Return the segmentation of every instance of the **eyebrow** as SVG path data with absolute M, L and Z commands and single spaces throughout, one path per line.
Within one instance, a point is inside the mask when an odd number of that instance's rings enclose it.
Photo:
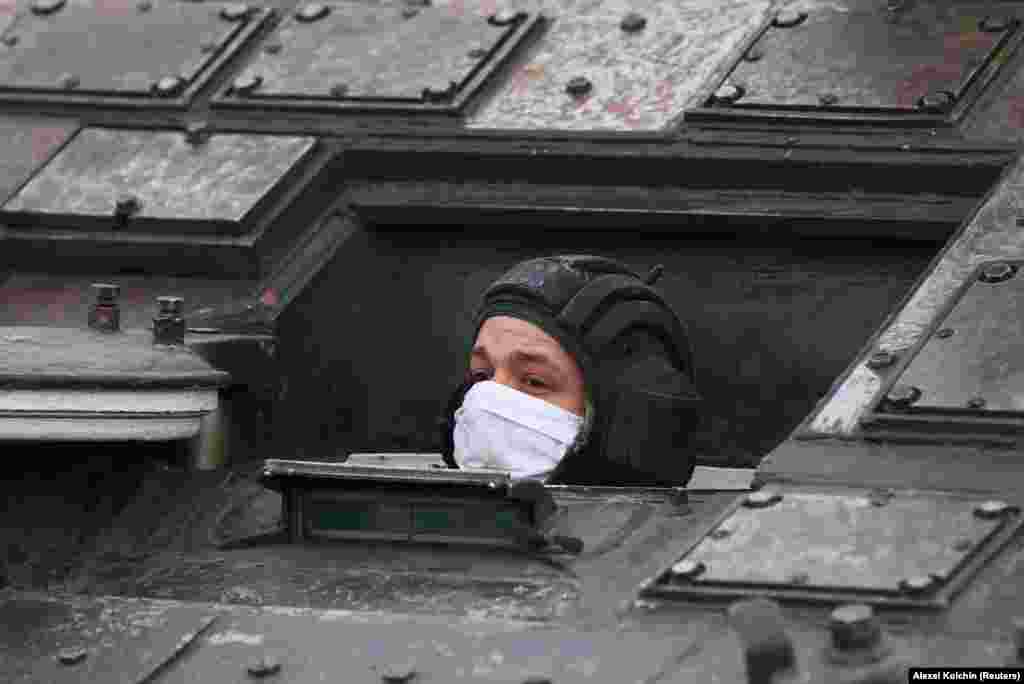
M 557 372 L 561 372 L 553 360 L 546 354 L 535 352 L 528 352 L 520 350 L 516 350 L 510 353 L 510 359 L 515 362 L 526 363 L 534 363 L 539 365 L 543 365 Z M 489 360 L 490 358 L 485 347 L 481 346 L 477 346 L 472 349 L 472 354 L 479 355 Z

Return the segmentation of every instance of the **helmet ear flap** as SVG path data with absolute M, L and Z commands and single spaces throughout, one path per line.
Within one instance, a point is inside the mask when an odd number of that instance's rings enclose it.
M 441 435 L 441 454 L 443 462 L 451 469 L 457 469 L 458 465 L 454 459 L 454 439 L 455 419 L 454 415 L 463 403 L 465 396 L 477 380 L 472 378 L 468 378 L 457 386 L 450 395 L 442 415 L 437 422 Z

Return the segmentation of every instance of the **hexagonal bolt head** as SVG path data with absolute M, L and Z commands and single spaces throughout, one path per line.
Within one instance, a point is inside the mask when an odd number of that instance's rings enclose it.
M 632 33 L 641 31 L 646 27 L 647 21 L 645 17 L 636 12 L 629 12 L 624 16 L 620 22 L 620 29 L 628 33 Z
M 592 82 L 584 76 L 577 76 L 570 79 L 567 84 L 565 90 L 569 95 L 576 98 L 580 98 L 585 96 L 592 92 L 593 88 Z
M 175 316 L 181 316 L 183 312 L 184 308 L 183 298 L 175 296 L 157 296 L 158 312 L 160 315 Z
M 952 93 L 945 91 L 936 91 L 925 95 L 920 98 L 917 103 L 918 108 L 930 113 L 944 113 L 951 109 L 955 103 L 955 99 Z
M 900 591 L 910 594 L 918 594 L 926 592 L 934 587 L 937 581 L 935 577 L 930 575 L 920 575 L 903 579 L 899 584 Z
M 84 648 L 66 648 L 59 651 L 56 658 L 62 665 L 70 666 L 83 662 L 89 653 Z
M 314 2 L 305 5 L 298 9 L 294 14 L 297 21 L 305 23 L 309 23 L 317 21 L 327 16 L 330 12 L 330 6 L 322 3 Z
M 76 89 L 80 84 L 80 77 L 70 73 L 65 73 L 60 76 L 58 80 L 60 87 L 66 90 Z
M 256 659 L 246 665 L 246 671 L 249 676 L 255 678 L 264 678 L 278 673 L 281 669 L 281 664 L 277 659 L 271 656 L 264 656 Z
M 782 10 L 772 19 L 772 26 L 778 28 L 792 28 L 804 23 L 808 17 L 808 13 L 802 11 Z
M 424 102 L 433 103 L 439 103 L 448 101 L 452 99 L 455 93 L 457 86 L 456 81 L 448 81 L 429 85 L 422 90 L 421 97 Z
M 256 90 L 261 86 L 263 81 L 262 76 L 251 74 L 244 74 L 233 81 L 231 90 L 234 94 L 243 96 L 250 94 Z
M 886 400 L 893 408 L 905 408 L 911 406 L 921 398 L 922 394 L 921 390 L 917 387 L 906 385 L 896 385 L 886 396 Z
M 866 365 L 873 370 L 877 370 L 889 367 L 893 365 L 897 358 L 896 354 L 889 351 L 881 350 L 872 354 L 867 361 Z
M 31 5 L 31 12 L 36 15 L 43 16 L 54 14 L 62 9 L 66 6 L 66 0 L 34 0 Z
M 771 682 L 776 675 L 794 671 L 796 666 L 795 653 L 790 639 L 786 631 L 786 624 L 779 604 L 775 601 L 763 598 L 737 601 L 728 608 L 728 618 L 733 629 L 737 632 L 744 649 L 744 656 L 749 682 Z
M 1016 270 L 1012 265 L 1004 262 L 996 262 L 983 266 L 979 275 L 979 280 L 986 283 L 993 284 L 1007 281 L 1015 276 Z
M 707 568 L 703 562 L 687 559 L 683 559 L 674 564 L 671 569 L 671 574 L 678 579 L 692 579 L 697 577 L 705 572 Z
M 1005 501 L 997 500 L 990 500 L 978 504 L 974 509 L 974 515 L 979 518 L 986 519 L 995 519 L 1003 516 L 1013 511 L 1015 508 Z
M 725 84 L 718 88 L 712 96 L 712 103 L 719 105 L 730 105 L 741 99 L 745 94 L 745 88 L 737 84 Z
M 184 87 L 185 81 L 178 76 L 173 75 L 160 78 L 152 87 L 152 91 L 156 94 L 162 97 L 170 97 L 179 94 Z
M 90 286 L 94 293 L 96 302 L 99 303 L 115 303 L 119 297 L 120 289 L 118 285 L 106 283 L 95 283 Z
M 219 13 L 220 18 L 227 21 L 240 21 L 248 18 L 251 8 L 246 3 L 230 3 L 223 6 Z
M 162 296 L 157 298 L 158 312 L 153 321 L 153 343 L 160 345 L 180 345 L 184 344 L 186 325 L 183 315 L 183 299 L 179 297 Z
M 979 21 L 978 25 L 980 30 L 984 32 L 1001 32 L 1009 30 L 1015 22 L 1012 18 L 1004 16 L 987 16 Z
M 764 508 L 772 506 L 784 499 L 781 493 L 769 490 L 760 490 L 751 493 L 746 496 L 743 501 L 744 506 L 750 508 Z
M 862 604 L 849 604 L 840 606 L 833 610 L 830 616 L 829 625 L 833 646 L 840 650 L 868 649 L 877 646 L 881 638 L 881 626 L 870 606 Z
M 20 42 L 20 37 L 16 34 L 10 34 L 3 36 L 2 41 L 4 45 L 8 47 L 12 47 L 16 45 Z
M 125 194 L 118 197 L 115 202 L 114 213 L 115 217 L 121 219 L 125 219 L 137 213 L 141 209 L 142 203 L 137 196 L 129 194 Z
M 336 84 L 330 88 L 329 93 L 330 96 L 336 98 L 343 98 L 347 96 L 349 89 L 346 84 Z
M 494 26 L 508 26 L 517 22 L 527 17 L 525 12 L 503 9 L 490 16 L 487 21 Z

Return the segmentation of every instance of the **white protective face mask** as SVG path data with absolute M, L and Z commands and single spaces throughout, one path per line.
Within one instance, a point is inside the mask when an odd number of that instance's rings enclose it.
M 543 478 L 557 465 L 578 433 L 583 421 L 580 416 L 542 400 L 493 381 L 483 381 L 474 384 L 466 394 L 461 407 L 455 412 L 454 445 L 454 459 L 461 469 L 483 468 L 509 471 L 514 478 Z

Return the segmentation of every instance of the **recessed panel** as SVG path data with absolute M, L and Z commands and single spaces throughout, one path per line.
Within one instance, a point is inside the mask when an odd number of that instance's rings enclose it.
M 94 229 L 123 229 L 164 232 L 197 232 L 239 234 L 247 232 L 256 215 L 315 146 L 315 138 L 237 134 L 216 134 L 198 142 L 190 142 L 186 134 L 178 131 L 143 131 L 90 128 L 83 130 L 0 210 L 10 223 Z
M 148 101 L 183 102 L 196 89 L 215 63 L 225 58 L 237 38 L 252 31 L 265 17 L 266 13 L 246 6 L 148 0 L 136 2 L 84 2 L 52 0 L 37 0 L 30 9 L 19 14 L 0 39 L 0 98 L 21 99 L 43 96 L 72 101 L 91 101 L 98 98 L 144 98 Z

